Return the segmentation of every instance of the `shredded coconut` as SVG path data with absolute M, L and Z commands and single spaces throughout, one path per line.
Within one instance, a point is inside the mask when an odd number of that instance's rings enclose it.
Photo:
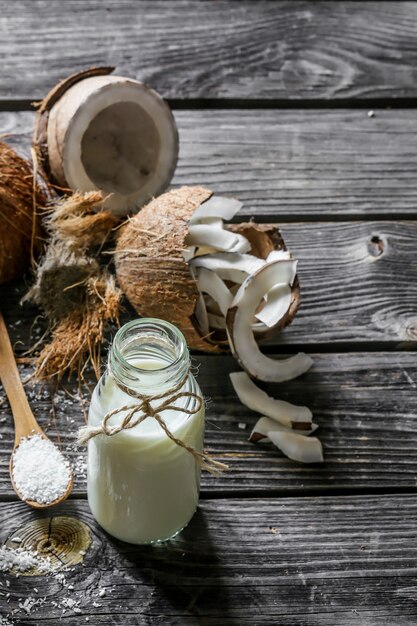
M 8 571 L 14 568 L 21 573 L 33 568 L 36 568 L 44 572 L 48 572 L 52 571 L 52 566 L 49 558 L 41 557 L 36 551 L 26 550 L 20 547 L 18 548 L 9 548 L 5 546 L 0 548 L 0 572 Z
M 68 486 L 70 478 L 70 471 L 64 457 L 54 444 L 37 434 L 27 438 L 23 438 L 13 456 L 13 481 L 23 500 L 31 500 L 43 504 L 52 502 L 64 494 Z

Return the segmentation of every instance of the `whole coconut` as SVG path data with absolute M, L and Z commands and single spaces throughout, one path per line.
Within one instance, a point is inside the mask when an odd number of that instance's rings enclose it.
M 47 193 L 37 184 L 33 188 L 33 177 L 31 165 L 27 160 L 20 156 L 6 142 L 0 142 L 0 284 L 20 277 L 28 269 L 32 257 L 36 257 L 40 253 L 42 232 L 40 216 L 36 215 L 36 211 L 44 207 L 47 202 Z

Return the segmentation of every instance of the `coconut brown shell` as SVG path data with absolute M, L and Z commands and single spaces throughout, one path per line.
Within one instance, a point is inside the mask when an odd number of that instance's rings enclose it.
M 149 203 L 121 229 L 116 248 L 115 261 L 118 281 L 129 301 L 141 316 L 165 319 L 178 326 L 183 333 L 189 346 L 196 349 L 208 351 L 218 351 L 217 346 L 211 345 L 201 337 L 194 314 L 195 307 L 199 294 L 196 284 L 182 255 L 185 246 L 184 241 L 188 231 L 188 223 L 193 213 L 200 204 L 212 196 L 212 192 L 202 187 L 183 187 L 161 195 Z
M 179 327 L 183 333 L 190 348 L 211 352 L 217 352 L 228 347 L 224 332 L 213 333 L 210 337 L 203 337 L 194 313 L 199 294 L 196 284 L 182 255 L 188 230 L 188 222 L 198 206 L 213 195 L 211 191 L 202 187 L 183 187 L 161 195 L 146 206 L 121 229 L 117 244 L 115 258 L 117 276 L 121 287 L 131 304 L 141 316 L 161 318 L 169 321 Z M 271 251 L 280 249 L 285 250 L 285 244 L 277 228 L 272 225 L 250 222 L 227 226 L 230 230 L 245 235 L 252 245 L 252 253 L 260 258 L 266 258 Z M 260 340 L 266 339 L 291 321 L 297 309 L 299 300 L 299 288 L 297 280 L 293 290 L 293 300 L 287 316 L 274 328 L 256 337 Z
M 0 141 L 0 284 L 18 278 L 30 267 L 32 253 L 35 259 L 41 250 L 41 240 L 42 232 L 40 210 L 47 204 L 47 194 L 38 184 L 33 189 L 33 177 L 31 164 L 27 160 L 20 156 L 6 143 Z M 33 217 L 35 208 L 37 215 Z

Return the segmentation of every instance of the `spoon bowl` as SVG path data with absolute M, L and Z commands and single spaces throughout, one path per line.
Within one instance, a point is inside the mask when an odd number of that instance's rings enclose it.
M 10 475 L 13 488 L 18 497 L 32 507 L 38 509 L 43 509 L 51 507 L 65 500 L 69 495 L 73 486 L 73 476 L 68 462 L 59 451 L 67 466 L 69 478 L 66 489 L 59 497 L 52 501 L 44 503 L 29 499 L 25 499 L 19 491 L 14 480 L 14 455 L 23 439 L 37 435 L 54 445 L 39 426 L 30 408 L 19 374 L 6 326 L 2 315 L 0 312 L 0 378 L 9 401 L 14 419 L 15 431 L 14 449 L 9 463 Z

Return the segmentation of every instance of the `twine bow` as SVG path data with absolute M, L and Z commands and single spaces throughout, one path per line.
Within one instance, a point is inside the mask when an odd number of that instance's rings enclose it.
M 200 411 L 203 405 L 203 398 L 194 392 L 180 391 L 189 376 L 189 371 L 182 381 L 165 392 L 157 395 L 149 396 L 135 392 L 121 384 L 117 384 L 125 393 L 136 398 L 140 402 L 115 408 L 106 414 L 99 425 L 82 427 L 78 432 L 78 443 L 85 444 L 91 439 L 98 435 L 103 434 L 107 436 L 112 436 L 124 430 L 133 428 L 149 417 L 155 419 L 169 438 L 177 445 L 188 451 L 195 459 L 202 469 L 209 471 L 212 475 L 218 475 L 229 469 L 228 465 L 217 461 L 206 452 L 201 452 L 173 435 L 160 414 L 168 410 L 182 412 L 188 415 L 194 415 Z M 179 398 L 192 398 L 196 401 L 193 409 L 178 407 L 174 404 Z M 117 426 L 110 427 L 108 423 L 111 417 L 124 411 L 128 411 L 121 421 Z M 152 407 L 152 403 L 159 400 L 163 400 L 160 404 Z M 138 413 L 142 415 L 134 417 Z

